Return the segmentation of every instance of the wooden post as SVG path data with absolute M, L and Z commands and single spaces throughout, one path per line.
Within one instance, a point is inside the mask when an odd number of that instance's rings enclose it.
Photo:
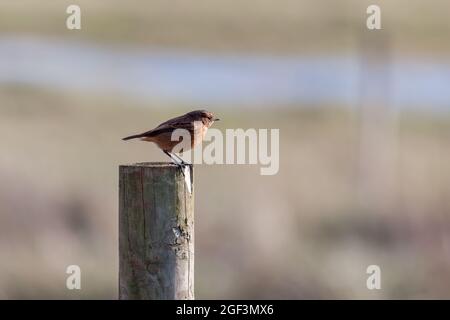
M 120 165 L 119 170 L 119 299 L 194 299 L 194 252 L 193 167 L 189 166 L 191 189 L 186 185 L 185 178 L 181 171 L 176 165 L 167 163 L 142 163 L 130 165 Z

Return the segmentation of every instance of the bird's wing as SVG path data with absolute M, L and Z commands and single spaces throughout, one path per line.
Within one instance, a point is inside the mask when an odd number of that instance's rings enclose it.
M 173 124 L 177 124 L 188 123 L 192 121 L 192 119 L 186 115 L 182 115 L 174 118 L 172 118 L 158 125 L 155 129 L 159 128 L 163 126 Z
M 158 135 L 162 133 L 172 132 L 177 129 L 183 129 L 189 131 L 190 134 L 193 134 L 195 130 L 195 126 L 193 122 L 189 119 L 183 119 L 182 117 L 178 117 L 167 121 L 161 124 L 157 127 L 153 129 L 142 134 L 140 135 L 143 137 L 150 137 Z

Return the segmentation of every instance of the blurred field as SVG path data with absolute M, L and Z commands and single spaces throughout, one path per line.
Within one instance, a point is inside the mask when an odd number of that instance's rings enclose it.
M 280 173 L 274 176 L 260 176 L 258 166 L 197 166 L 195 175 L 196 203 L 196 296 L 202 298 L 449 298 L 450 290 L 446 284 L 450 279 L 450 196 L 450 114 L 444 113 L 439 115 L 401 114 L 397 121 L 396 151 L 392 156 L 395 176 L 389 188 L 393 200 L 367 209 L 360 197 L 358 165 L 359 131 L 357 114 L 343 109 L 299 108 L 291 106 L 282 109 L 275 118 L 270 111 L 254 113 L 214 110 L 224 120 L 217 124 L 219 128 L 280 128 L 281 160 Z M 117 298 L 117 173 L 119 163 L 166 160 L 151 144 L 121 142 L 120 138 L 137 130 L 151 127 L 167 117 L 186 111 L 186 106 L 173 106 L 169 109 L 156 102 L 148 105 L 113 96 L 109 98 L 68 93 L 53 93 L 20 86 L 1 87 L 0 130 L 0 203 L 0 298 Z M 65 267 L 70 264 L 80 264 L 83 274 L 82 291 L 74 292 L 65 289 Z M 365 268 L 370 264 L 379 264 L 383 271 L 382 290 L 374 293 L 365 288 Z
M 0 30 L 4 30 L 12 34 L 44 34 L 102 43 L 113 42 L 189 49 L 194 50 L 212 50 L 218 52 L 250 51 L 276 53 L 289 53 L 326 51 L 331 50 L 348 51 L 358 47 L 361 36 L 365 31 L 366 8 L 375 2 L 366 0 L 315 1 L 311 0 L 244 0 L 236 3 L 224 0 L 205 1 L 185 0 L 154 0 L 147 2 L 132 0 L 126 2 L 117 0 L 103 1 L 78 0 L 77 4 L 82 8 L 82 32 L 71 32 L 65 28 L 66 7 L 74 2 L 67 0 L 41 0 L 38 6 L 34 0 L 0 1 Z M 418 0 L 375 1 L 382 9 L 382 17 L 383 29 L 390 34 L 396 49 L 406 52 L 420 52 L 433 55 L 450 54 L 448 14 L 450 10 L 450 3 L 445 0 L 422 1 Z

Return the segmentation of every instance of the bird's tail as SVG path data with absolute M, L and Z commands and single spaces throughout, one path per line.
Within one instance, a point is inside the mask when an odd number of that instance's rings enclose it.
M 126 141 L 127 140 L 138 138 L 140 138 L 144 136 L 141 134 L 136 134 L 138 135 L 133 135 L 123 138 L 122 140 Z

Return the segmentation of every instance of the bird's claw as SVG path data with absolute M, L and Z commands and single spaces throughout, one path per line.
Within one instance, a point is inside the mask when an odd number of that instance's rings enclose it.
M 179 168 L 180 168 L 183 175 L 184 177 L 185 175 L 184 170 L 186 166 L 190 165 L 189 164 L 183 160 L 183 159 L 176 155 L 167 151 L 164 151 L 165 154 L 169 156 L 175 165 Z
M 181 170 L 182 175 L 185 177 L 185 173 L 184 172 L 185 168 L 185 164 L 181 163 L 182 164 L 177 164 L 178 168 L 182 169 Z

